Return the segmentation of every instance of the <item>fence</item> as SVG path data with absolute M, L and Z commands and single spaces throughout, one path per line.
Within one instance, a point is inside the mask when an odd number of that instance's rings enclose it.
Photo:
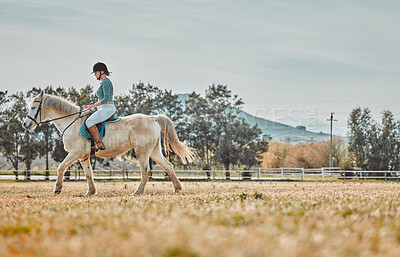
M 179 179 L 184 180 L 254 180 L 258 181 L 277 180 L 294 180 L 298 181 L 313 180 L 336 180 L 363 179 L 395 180 L 400 180 L 400 171 L 379 171 L 341 170 L 336 167 L 325 167 L 316 169 L 290 168 L 270 168 L 269 169 L 255 168 L 248 170 L 239 169 L 227 171 L 223 170 L 175 170 Z M 19 181 L 42 180 L 56 180 L 57 174 L 57 170 L 43 171 L 34 171 L 36 170 L 26 171 L 0 170 L 0 180 L 15 180 Z M 94 179 L 99 180 L 136 180 L 141 178 L 140 170 L 94 170 Z M 86 179 L 83 170 L 71 169 L 64 174 L 64 180 L 76 181 Z M 169 176 L 164 170 L 152 170 L 151 179 L 158 180 L 169 180 Z

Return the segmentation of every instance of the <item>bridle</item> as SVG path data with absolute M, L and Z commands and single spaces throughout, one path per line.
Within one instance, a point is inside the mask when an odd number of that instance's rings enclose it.
M 78 114 L 78 117 L 74 120 L 64 129 L 62 133 L 62 137 L 67 129 L 77 120 L 82 117 L 87 115 L 90 114 L 90 109 L 83 110 L 81 106 L 80 109 L 80 111 L 53 119 L 45 120 L 47 121 L 42 121 L 41 116 L 41 111 L 43 102 L 43 98 L 40 100 L 36 100 L 33 102 L 38 102 L 39 104 L 38 109 L 34 117 L 29 116 L 31 115 L 26 116 L 31 120 L 38 126 L 41 124 L 48 123 L 53 121 L 62 119 L 68 117 Z M 82 116 L 82 113 L 88 111 L 89 111 L 89 113 L 85 115 Z M 39 121 L 37 121 L 38 115 L 39 117 Z
M 36 100 L 33 102 L 39 102 L 38 110 L 37 111 L 34 117 L 32 117 L 29 115 L 26 117 L 33 121 L 36 125 L 40 125 L 42 123 L 46 123 L 41 121 L 41 109 L 43 101 L 43 97 L 40 101 Z M 40 119 L 38 123 L 37 118 L 40 114 Z

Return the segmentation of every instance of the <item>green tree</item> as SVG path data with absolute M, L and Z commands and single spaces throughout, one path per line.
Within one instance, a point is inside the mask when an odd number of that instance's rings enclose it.
M 1 140 L 0 149 L 3 154 L 12 164 L 16 171 L 15 173 L 17 179 L 18 177 L 18 170 L 20 162 L 25 163 L 26 169 L 30 171 L 32 162 L 40 150 L 36 138 L 23 128 L 22 123 L 27 114 L 27 112 L 24 94 L 20 92 L 10 96 L 9 100 L 10 100 L 9 106 L 3 112 L 4 122 L 0 134 Z
M 358 167 L 367 170 L 379 170 L 377 171 L 387 170 L 391 171 L 399 169 L 399 143 L 399 123 L 396 123 L 392 113 L 388 110 L 382 111 L 382 123 L 380 124 L 373 121 L 368 108 L 361 110 L 361 108 L 356 108 L 351 113 L 348 121 L 349 129 L 350 129 L 348 138 L 349 140 L 349 148 L 348 146 L 349 155 L 354 157 Z
M 396 171 L 400 170 L 400 121 L 397 122 L 397 127 L 396 132 L 397 130 L 396 137 L 395 141 L 396 141 L 394 152 L 394 157 L 392 166 L 392 170 L 396 170 Z
M 262 157 L 261 153 L 266 151 L 267 147 L 267 142 L 260 139 L 261 130 L 257 127 L 251 127 L 240 115 L 241 108 L 244 103 L 237 95 L 233 95 L 226 85 L 218 85 L 212 84 L 206 91 L 205 98 L 193 92 L 186 103 L 185 115 L 187 116 L 186 133 L 191 146 L 195 148 L 205 164 L 204 166 L 208 168 L 219 163 L 228 171 L 230 166 L 239 165 L 243 165 L 248 168 L 253 166 L 259 164 Z
M 397 124 L 391 111 L 385 110 L 382 114 L 382 129 L 381 140 L 380 140 L 383 153 L 382 160 L 382 167 L 386 170 L 392 171 L 397 170 L 396 164 L 398 157 L 397 145 L 398 131 Z
M 185 117 L 185 122 L 186 124 L 184 133 L 184 137 L 197 152 L 200 159 L 203 160 L 203 169 L 207 170 L 211 169 L 211 162 L 217 139 L 215 128 L 215 124 L 213 118 L 213 111 L 210 105 L 207 100 L 194 92 L 190 94 L 189 98 L 186 102 Z
M 348 127 L 349 131 L 348 134 L 348 150 L 350 154 L 354 156 L 357 167 L 364 169 L 368 169 L 368 160 L 370 152 L 370 143 L 369 135 L 371 134 L 372 118 L 371 120 L 370 109 L 366 108 L 362 110 L 360 107 L 353 109 L 348 120 Z
M 59 96 L 66 98 L 73 103 L 79 106 L 87 105 L 89 104 L 93 104 L 98 101 L 97 97 L 95 94 L 91 85 L 87 85 L 87 86 L 78 90 L 73 87 L 70 87 L 66 93 L 65 91 L 65 95 L 56 94 Z
M 385 170 L 392 171 L 397 169 L 398 151 L 397 147 L 398 145 L 397 136 L 398 130 L 397 125 L 392 113 L 388 110 L 384 110 L 382 114 L 382 122 L 380 126 L 377 124 L 373 123 L 371 127 L 369 139 L 370 147 L 370 156 L 368 164 L 368 170 L 376 170 L 380 171 Z

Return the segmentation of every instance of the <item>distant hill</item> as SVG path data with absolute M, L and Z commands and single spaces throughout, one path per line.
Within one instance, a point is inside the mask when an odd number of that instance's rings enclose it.
M 249 124 L 253 126 L 257 124 L 262 131 L 264 137 L 268 138 L 272 141 L 288 142 L 293 143 L 303 142 L 308 143 L 325 141 L 329 140 L 330 134 L 320 132 L 320 133 L 311 132 L 306 130 L 306 127 L 302 126 L 293 127 L 282 123 L 272 121 L 262 118 L 256 117 L 246 112 L 242 111 L 240 114 Z
M 311 132 L 306 130 L 306 127 L 302 126 L 293 127 L 282 123 L 276 122 L 262 118 L 254 116 L 241 110 L 240 114 L 251 126 L 257 125 L 261 129 L 263 133 L 263 137 L 270 139 L 272 141 L 276 141 L 294 143 L 304 142 L 305 143 L 318 142 L 325 141 L 329 140 L 329 134 L 320 132 L 320 133 Z M 178 98 L 182 103 L 185 109 L 185 101 L 189 99 L 189 94 L 179 94 Z

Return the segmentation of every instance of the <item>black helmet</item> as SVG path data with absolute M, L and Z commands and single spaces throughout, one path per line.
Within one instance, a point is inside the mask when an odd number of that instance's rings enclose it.
M 97 71 L 104 71 L 104 73 L 108 76 L 109 76 L 109 72 L 106 65 L 104 63 L 98 62 L 93 66 L 93 70 L 92 74 L 93 73 Z

